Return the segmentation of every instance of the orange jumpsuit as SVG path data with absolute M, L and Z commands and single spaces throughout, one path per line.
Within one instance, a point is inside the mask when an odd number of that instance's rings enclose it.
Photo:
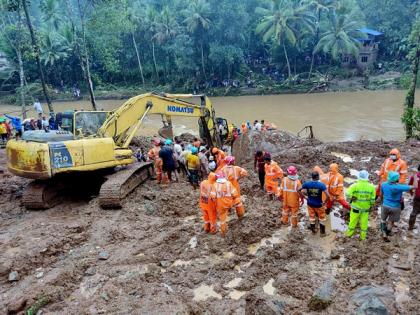
M 212 192 L 214 189 L 214 185 L 216 180 L 216 176 L 214 173 L 210 173 L 208 179 L 201 182 L 200 187 L 200 207 L 202 212 L 204 223 L 204 230 L 213 234 L 216 233 L 216 222 L 217 216 L 216 207 L 216 203 L 214 199 L 212 199 Z
M 399 173 L 400 175 L 399 183 L 404 184 L 406 183 L 408 170 L 407 163 L 403 160 L 401 159 L 401 155 L 398 149 L 394 149 L 390 151 L 390 154 L 394 154 L 398 157 L 396 161 L 394 161 L 389 158 L 387 158 L 381 166 L 380 173 L 379 171 L 380 180 L 376 193 L 377 196 L 379 196 L 381 183 L 386 182 L 388 178 L 388 173 L 392 171 L 395 172 Z
M 216 201 L 216 205 L 217 213 L 220 223 L 221 234 L 225 236 L 227 229 L 227 218 L 229 210 L 233 207 L 243 207 L 243 206 L 238 193 L 232 184 L 226 179 L 218 179 L 214 185 L 214 189 L 211 191 L 212 199 Z
M 269 195 L 276 194 L 277 194 L 278 190 L 278 179 L 282 179 L 283 177 L 283 172 L 279 165 L 274 161 L 271 161 L 270 164 L 266 164 L 264 165 L 265 171 L 265 185 L 266 191 Z
M 240 199 L 240 186 L 238 180 L 241 178 L 249 175 L 247 171 L 245 169 L 238 166 L 230 165 L 226 165 L 222 170 L 222 171 L 225 175 L 226 179 L 232 184 L 238 193 Z M 239 217 L 243 216 L 244 212 L 244 210 L 243 206 L 239 207 L 236 207 L 236 211 L 238 216 Z
M 325 174 L 322 169 L 318 166 L 315 166 L 313 170 L 314 172 L 318 172 L 318 173 L 320 177 L 320 181 L 328 187 L 328 174 Z M 322 200 L 325 201 L 326 201 L 327 197 L 325 193 L 323 193 L 322 196 Z
M 159 154 L 161 147 L 159 146 L 154 146 L 153 148 L 149 150 L 148 155 L 150 159 L 154 161 L 154 166 L 155 172 L 157 176 L 157 182 L 160 183 L 161 183 L 162 179 L 162 167 L 163 163 L 161 157 L 160 159 Z
M 241 128 L 242 132 L 242 134 L 246 134 L 248 130 L 247 126 L 245 125 L 247 124 L 242 124 Z
M 217 154 L 215 154 L 217 166 L 216 172 L 223 169 L 223 168 L 226 164 L 225 161 L 226 154 L 221 150 L 220 149 L 216 149 Z
M 293 227 L 297 227 L 298 219 L 298 213 L 300 205 L 300 196 L 298 192 L 302 185 L 299 179 L 292 179 L 288 177 L 283 178 L 278 192 L 278 196 L 282 199 L 283 203 L 282 216 L 281 220 L 284 225 L 288 225 L 289 215 L 291 216 L 291 223 Z
M 330 167 L 331 171 L 327 173 L 327 185 L 328 191 L 330 198 L 327 203 L 327 209 L 331 209 L 334 203 L 337 202 L 341 204 L 345 209 L 350 210 L 350 206 L 345 199 L 344 194 L 344 179 L 342 175 L 338 171 L 338 165 L 332 164 Z

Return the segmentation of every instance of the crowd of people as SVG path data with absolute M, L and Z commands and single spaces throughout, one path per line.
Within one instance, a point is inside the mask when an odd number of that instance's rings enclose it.
M 376 187 L 369 179 L 370 175 L 367 170 L 359 170 L 357 181 L 344 191 L 344 178 L 339 169 L 339 165 L 335 163 L 330 164 L 328 171 L 324 172 L 319 166 L 314 166 L 310 179 L 302 183 L 299 176 L 297 167 L 290 165 L 285 173 L 278 163 L 273 160 L 269 152 L 257 151 L 254 158 L 254 171 L 258 176 L 261 188 L 271 200 L 276 199 L 281 200 L 280 223 L 285 226 L 298 227 L 298 214 L 306 201 L 309 220 L 308 228 L 315 234 L 319 231 L 321 237 L 326 236 L 326 221 L 334 206 L 340 207 L 341 216 L 349 223 L 346 234 L 350 238 L 358 231 L 360 240 L 366 240 L 368 230 L 369 214 L 373 212 L 379 201 L 381 206 L 380 227 L 383 239 L 388 242 L 395 224 L 399 222 L 404 205 L 403 192 L 413 193 L 413 209 L 410 216 L 408 230 L 414 229 L 416 218 L 420 211 L 420 165 L 410 178 L 408 178 L 408 167 L 397 149 L 392 149 L 378 172 L 380 180 Z M 250 174 L 243 168 L 235 165 L 235 157 L 222 149 L 210 148 L 196 137 L 192 143 L 184 143 L 176 136 L 174 144 L 169 138 L 164 142 L 157 139 L 153 140 L 153 148 L 148 152 L 148 156 L 154 163 L 158 183 L 166 184 L 172 181 L 179 181 L 179 177 L 184 174 L 195 189 L 200 188 L 200 198 L 199 202 L 204 222 L 204 231 L 213 234 L 217 233 L 217 219 L 220 224 L 220 234 L 225 235 L 227 231 L 227 219 L 229 211 L 234 208 L 239 219 L 245 215 L 245 209 L 241 199 L 240 180 Z

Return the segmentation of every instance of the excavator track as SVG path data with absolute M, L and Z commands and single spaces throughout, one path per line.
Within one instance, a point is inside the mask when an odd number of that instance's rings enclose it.
M 35 180 L 27 185 L 22 198 L 22 202 L 25 208 L 34 210 L 47 209 L 52 207 L 61 202 L 60 194 L 63 188 L 59 182 L 52 180 L 43 181 L 39 180 Z
M 139 185 L 153 176 L 153 162 L 144 162 L 142 163 L 136 163 L 126 167 L 125 169 L 120 170 L 113 174 L 107 176 L 107 180 L 101 187 L 99 195 L 99 205 L 103 208 L 121 208 L 124 198 Z

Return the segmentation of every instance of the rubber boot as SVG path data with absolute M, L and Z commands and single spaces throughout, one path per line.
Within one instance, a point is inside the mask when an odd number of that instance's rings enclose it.
M 380 226 L 382 233 L 383 240 L 386 242 L 390 242 L 390 240 L 388 238 L 388 230 L 386 224 L 387 223 L 381 223 Z
M 332 209 L 331 208 L 327 208 L 325 211 L 326 215 L 329 215 L 331 213 Z
M 320 229 L 320 235 L 321 237 L 325 237 L 326 236 L 325 225 L 321 224 L 319 225 Z
M 415 225 L 416 217 L 417 216 L 410 216 L 408 224 L 409 224 L 408 229 L 409 230 L 413 230 Z
M 315 224 L 310 224 L 310 227 L 309 228 L 312 232 L 314 235 L 316 233 L 316 229 Z

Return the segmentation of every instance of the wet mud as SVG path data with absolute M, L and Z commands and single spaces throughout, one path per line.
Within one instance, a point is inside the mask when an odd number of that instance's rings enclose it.
M 243 166 L 250 171 L 250 177 L 242 180 L 241 189 L 247 214 L 239 221 L 233 211 L 230 215 L 228 236 L 203 234 L 201 217 L 198 205 L 198 191 L 194 191 L 184 179 L 178 184 L 159 186 L 151 180 L 129 195 L 122 210 L 101 210 L 95 197 L 77 199 L 73 196 L 54 208 L 42 211 L 27 211 L 21 205 L 22 192 L 29 181 L 10 175 L 5 168 L 5 150 L 0 150 L 0 253 L 0 314 L 18 314 L 40 304 L 44 314 L 313 314 L 308 302 L 325 281 L 333 285 L 331 301 L 321 314 L 345 314 L 354 312 L 362 307 L 355 296 L 361 288 L 375 286 L 389 314 L 416 314 L 420 308 L 420 289 L 419 228 L 407 233 L 407 219 L 412 207 L 409 197 L 401 220 L 390 243 L 384 243 L 380 237 L 376 213 L 371 216 L 367 242 L 361 243 L 356 239 L 346 239 L 340 229 L 330 227 L 341 223 L 337 218 L 328 225 L 328 236 L 324 238 L 311 234 L 307 227 L 305 208 L 301 210 L 299 227 L 295 229 L 279 226 L 280 201 L 270 201 L 260 189 L 257 176 L 253 171 L 252 153 L 259 146 L 269 146 L 283 169 L 292 164 L 297 166 L 302 179 L 308 179 L 313 166 L 318 165 L 325 169 L 331 162 L 338 162 L 348 185 L 354 177 L 355 171 L 364 168 L 371 172 L 371 179 L 376 180 L 374 173 L 393 146 L 399 147 L 408 163 L 413 166 L 420 160 L 420 144 L 416 142 L 367 142 L 324 143 L 312 140 L 301 140 L 291 136 L 287 140 L 279 134 L 268 133 L 251 139 L 240 139 L 233 148 Z M 18 272 L 15 281 L 9 281 L 12 272 Z

